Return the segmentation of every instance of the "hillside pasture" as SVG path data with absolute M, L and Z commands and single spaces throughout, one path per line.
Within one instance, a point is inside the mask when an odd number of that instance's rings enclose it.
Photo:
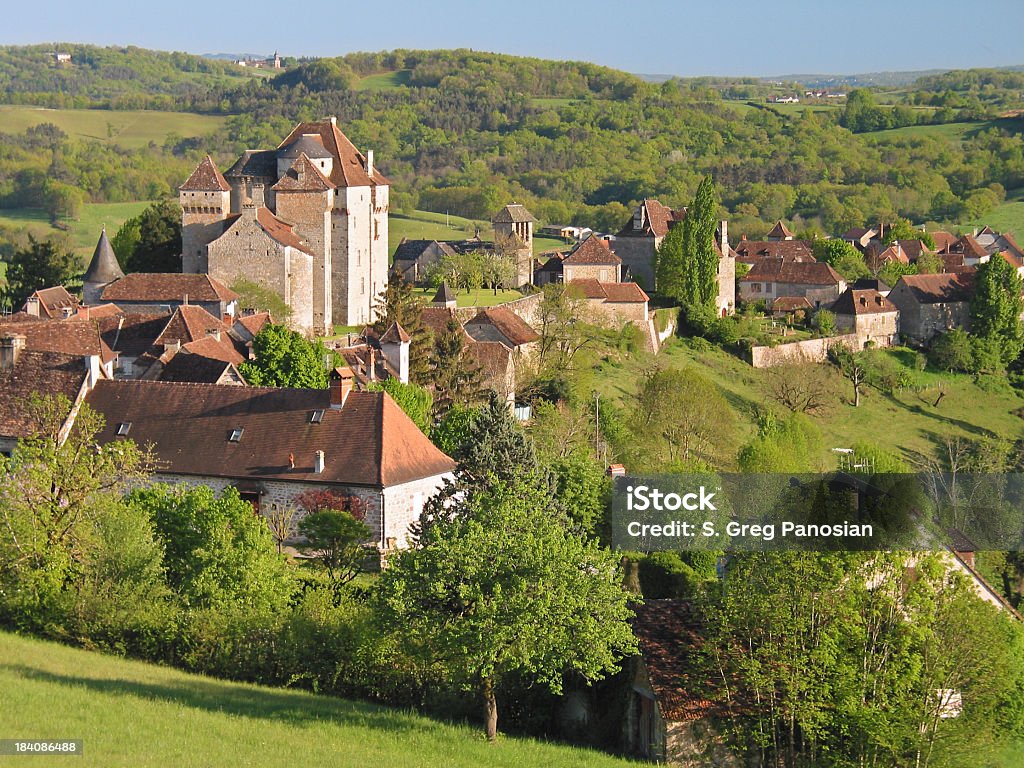
M 89 204 L 83 205 L 81 217 L 76 220 L 66 220 L 67 230 L 58 229 L 51 224 L 48 214 L 40 209 L 0 209 L 0 225 L 26 230 L 39 239 L 51 237 L 66 237 L 73 250 L 85 260 L 91 255 L 103 227 L 107 228 L 108 236 L 112 237 L 126 220 L 138 215 L 150 204 L 147 200 L 140 202 Z

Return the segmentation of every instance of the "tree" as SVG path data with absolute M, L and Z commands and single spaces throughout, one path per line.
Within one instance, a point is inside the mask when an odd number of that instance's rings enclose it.
M 27 246 L 14 252 L 8 261 L 6 275 L 6 285 L 3 290 L 3 301 L 12 309 L 20 309 L 28 297 L 38 289 L 62 285 L 80 275 L 81 266 L 77 257 L 62 245 L 53 240 L 38 241 L 30 234 Z
M 771 397 L 794 413 L 816 413 L 824 409 L 833 401 L 835 394 L 827 367 L 813 362 L 791 362 L 768 369 L 765 379 L 766 390 Z
M 482 492 L 471 493 L 455 502 L 450 515 L 427 526 L 417 548 L 400 553 L 380 578 L 378 613 L 383 627 L 400 627 L 399 638 L 422 661 L 437 666 L 483 698 L 486 736 L 495 742 L 498 723 L 497 689 L 508 675 L 520 673 L 558 694 L 567 671 L 593 681 L 615 669 L 620 655 L 635 652 L 636 644 L 628 624 L 627 594 L 621 589 L 616 556 L 571 532 L 564 517 L 550 508 L 548 495 L 534 484 L 498 484 Z
M 868 369 L 863 352 L 852 352 L 843 346 L 838 344 L 829 349 L 829 356 L 843 377 L 850 381 L 853 388 L 854 396 L 853 403 L 854 407 L 859 407 L 862 388 L 867 379 Z
M 125 269 L 130 272 L 180 272 L 182 267 L 181 262 L 182 243 L 181 230 L 181 209 L 175 201 L 165 200 L 153 203 L 138 216 L 139 238 L 132 253 L 126 260 Z
M 277 292 L 251 281 L 239 277 L 230 287 L 235 293 L 239 294 L 239 306 L 243 308 L 269 312 L 272 318 L 282 321 L 288 319 L 292 314 L 292 309 Z
M 1020 318 L 1024 308 L 1024 301 L 1021 297 L 1022 281 L 1014 268 L 999 255 L 978 266 L 975 282 L 975 291 L 971 304 L 971 332 L 977 337 L 997 343 L 1001 351 L 1004 365 L 1013 361 L 1019 356 L 1024 345 L 1024 330 Z
M 372 382 L 368 387 L 368 391 L 380 391 L 388 393 L 424 434 L 429 435 L 432 421 L 433 405 L 433 398 L 430 392 L 424 388 L 411 383 L 403 383 L 393 377 L 380 382 Z
M 886 246 L 890 245 L 898 240 L 919 240 L 929 249 L 934 250 L 935 246 L 935 242 L 931 235 L 922 230 L 916 230 L 907 218 L 898 217 L 894 223 L 887 229 L 883 238 L 883 242 Z
M 347 511 L 328 509 L 307 515 L 298 525 L 298 533 L 306 539 L 299 547 L 301 551 L 310 556 L 327 571 L 328 577 L 335 586 L 341 586 L 351 581 L 361 571 L 361 562 L 365 555 L 364 545 L 371 535 L 371 531 L 366 524 Z
M 820 469 L 822 449 L 822 441 L 820 431 L 810 419 L 794 412 L 786 420 L 780 420 L 769 414 L 762 414 L 757 437 L 740 450 L 738 460 L 741 471 L 745 473 L 803 472 L 812 472 Z
M 156 485 L 134 491 L 128 502 L 148 514 L 164 550 L 164 564 L 168 583 L 189 607 L 215 609 L 239 607 L 256 612 L 283 610 L 291 594 L 293 585 L 283 560 L 278 554 L 266 523 L 254 513 L 252 505 L 242 499 L 235 488 L 227 488 L 218 496 L 207 486 L 181 487 Z
M 968 333 L 960 329 L 953 329 L 937 336 L 932 341 L 928 353 L 929 362 L 936 368 L 952 372 L 974 372 L 974 359 L 971 339 Z
M 137 247 L 141 234 L 139 217 L 133 217 L 124 222 L 110 241 L 120 267 L 125 270 L 128 262 Z
M 253 386 L 285 387 L 325 389 L 329 386 L 329 371 L 339 364 L 340 358 L 325 347 L 321 341 L 310 341 L 300 334 L 281 325 L 267 324 L 252 341 L 256 360 L 243 362 L 240 366 L 240 371 L 248 383 Z
M 537 320 L 539 327 L 537 362 L 538 374 L 540 378 L 557 379 L 564 378 L 575 369 L 574 360 L 580 352 L 593 344 L 594 339 L 585 321 L 588 317 L 586 300 L 573 285 L 549 284 L 542 288 L 543 295 L 538 308 Z
M 719 258 L 715 246 L 717 200 L 714 185 L 710 176 L 705 176 L 699 186 L 693 202 L 688 208 L 683 224 L 682 244 L 684 265 L 684 276 L 682 282 L 683 293 L 679 297 L 684 303 L 713 309 L 719 292 L 717 275 Z
M 821 336 L 826 337 L 835 336 L 838 330 L 835 312 L 825 309 L 820 309 L 814 314 L 813 323 Z
M 658 292 L 666 296 L 679 298 L 685 295 L 686 272 L 684 254 L 684 227 L 677 224 L 669 229 L 657 251 L 655 265 L 655 282 Z
M 458 463 L 456 471 L 456 487 L 482 489 L 496 482 L 514 484 L 537 474 L 539 466 L 533 443 L 512 416 L 506 404 L 492 392 L 486 403 L 476 411 L 468 431 L 467 438 L 451 455 Z
M 862 254 L 852 244 L 837 238 L 816 240 L 813 245 L 813 252 L 816 259 L 828 263 L 848 281 L 853 281 L 859 278 L 870 276 L 870 272 Z
M 378 294 L 375 305 L 377 320 L 372 326 L 379 339 L 393 324 L 398 323 L 410 337 L 409 360 L 409 381 L 415 384 L 426 385 L 430 384 L 429 360 L 431 353 L 432 342 L 430 330 L 423 325 L 422 316 L 424 301 L 413 292 L 413 286 L 396 273 L 392 273 L 385 290 Z
M 483 282 L 491 287 L 496 296 L 499 289 L 505 290 L 515 288 L 517 280 L 517 268 L 514 258 L 504 254 L 495 252 L 484 252 L 481 262 Z
M 467 336 L 458 319 L 453 316 L 449 320 L 444 331 L 434 341 L 428 363 L 429 369 L 429 378 L 434 388 L 434 403 L 435 415 L 441 415 L 454 405 L 470 406 L 476 404 L 482 396 L 481 371 L 472 358 L 468 348 Z

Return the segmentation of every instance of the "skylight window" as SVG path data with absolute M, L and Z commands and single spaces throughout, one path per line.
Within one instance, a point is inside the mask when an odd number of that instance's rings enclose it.
M 318 409 L 313 411 L 310 419 L 310 423 L 315 424 L 320 424 L 324 417 L 325 409 Z
M 236 428 L 231 431 L 228 441 L 238 443 L 241 439 L 245 428 Z
M 117 425 L 116 436 L 125 436 L 129 433 L 132 423 L 130 422 L 122 422 Z

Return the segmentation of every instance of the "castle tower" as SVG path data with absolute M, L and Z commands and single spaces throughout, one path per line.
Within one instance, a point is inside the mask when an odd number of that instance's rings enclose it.
M 83 303 L 88 306 L 98 304 L 104 288 L 111 283 L 125 276 L 118 262 L 104 228 L 101 233 L 91 261 L 83 279 Z
M 184 184 L 179 189 L 179 202 L 182 208 L 182 271 L 188 273 L 204 273 L 208 272 L 207 246 L 222 233 L 222 222 L 230 212 L 230 187 L 208 154 Z
M 495 243 L 499 251 L 514 255 L 517 269 L 517 285 L 533 283 L 533 228 L 537 220 L 523 205 L 512 203 L 502 208 L 492 219 Z
M 333 332 L 332 251 L 331 213 L 334 207 L 335 186 L 320 169 L 328 167 L 300 152 L 296 160 L 273 187 L 276 203 L 276 215 L 293 225 L 296 233 L 305 242 L 305 250 L 314 255 L 313 272 L 313 332 L 328 335 Z M 325 153 L 322 145 L 318 145 L 321 153 Z

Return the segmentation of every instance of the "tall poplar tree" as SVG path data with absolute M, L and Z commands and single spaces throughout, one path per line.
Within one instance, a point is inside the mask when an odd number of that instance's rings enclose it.
M 715 235 L 717 199 L 712 178 L 706 175 L 699 186 L 693 202 L 688 209 L 683 224 L 682 242 L 684 275 L 682 300 L 689 305 L 706 307 L 713 303 L 718 294 L 717 272 L 718 268 L 718 255 L 715 248 Z

